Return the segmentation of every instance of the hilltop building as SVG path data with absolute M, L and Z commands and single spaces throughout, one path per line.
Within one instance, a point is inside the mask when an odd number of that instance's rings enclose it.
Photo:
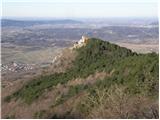
M 89 39 L 89 38 L 85 36 L 82 36 L 82 37 L 76 44 L 75 43 L 73 48 L 79 48 L 87 44 Z
M 82 36 L 82 37 L 79 41 L 74 44 L 74 46 L 69 48 L 70 50 L 71 48 L 71 50 L 75 48 L 79 48 L 86 45 L 88 42 L 89 38 L 85 36 Z M 55 56 L 53 60 L 52 59 L 52 63 L 55 63 L 58 59 L 59 61 L 59 59 L 62 55 L 63 54 L 58 54 L 60 55 Z

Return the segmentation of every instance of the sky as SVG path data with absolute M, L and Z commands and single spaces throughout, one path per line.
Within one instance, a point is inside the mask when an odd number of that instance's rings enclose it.
M 158 15 L 158 0 L 2 0 L 2 17 L 29 17 L 56 18 L 97 18 L 116 17 L 157 17 Z

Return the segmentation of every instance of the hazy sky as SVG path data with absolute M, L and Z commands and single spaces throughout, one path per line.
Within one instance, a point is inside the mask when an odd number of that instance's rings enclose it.
M 56 18 L 63 17 L 76 17 L 74 18 L 83 17 L 111 17 L 154 17 L 158 16 L 158 1 L 156 0 L 3 0 L 2 3 L 2 16 L 5 17 L 58 17 Z

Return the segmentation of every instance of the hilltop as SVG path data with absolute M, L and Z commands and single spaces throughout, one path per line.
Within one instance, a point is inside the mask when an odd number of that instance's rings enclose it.
M 63 68 L 68 62 L 70 66 L 67 66 L 64 71 L 54 72 L 47 73 L 28 81 L 17 90 L 10 95 L 7 96 L 3 101 L 7 107 L 10 103 L 14 103 L 14 106 L 10 106 L 10 110 L 9 110 L 2 114 L 4 118 L 8 117 L 11 118 L 15 117 L 16 118 L 158 118 L 158 54 L 154 53 L 143 54 L 139 54 L 128 49 L 97 38 L 87 38 L 87 42 L 83 45 L 84 40 L 82 38 L 80 47 L 75 47 L 71 49 L 66 49 L 70 52 L 66 52 L 71 56 L 67 57 L 66 58 L 67 54 L 63 54 L 58 60 L 62 60 L 61 61 L 56 68 Z M 19 109 L 23 107 L 23 111 Z M 15 112 L 13 112 L 13 108 Z

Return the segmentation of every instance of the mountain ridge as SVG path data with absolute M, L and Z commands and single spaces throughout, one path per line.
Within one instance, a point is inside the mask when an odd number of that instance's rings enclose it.
M 157 98 L 158 94 L 158 56 L 156 53 L 140 54 L 135 53 L 130 50 L 100 39 L 94 38 L 89 38 L 87 44 L 76 49 L 76 48 L 71 50 L 77 53 L 72 63 L 72 66 L 65 71 L 60 73 L 52 73 L 49 75 L 43 75 L 30 81 L 17 91 L 10 96 L 6 97 L 6 101 L 10 102 L 13 99 L 17 99 L 21 100 L 29 105 L 31 105 L 41 98 L 45 92 L 53 89 L 53 93 L 56 89 L 61 88 L 60 90 L 61 92 L 56 96 L 58 97 L 55 102 L 52 106 L 55 110 L 60 105 L 64 106 L 63 104 L 75 96 L 87 93 L 92 97 L 94 97 L 97 89 L 101 91 L 105 90 L 106 91 L 105 95 L 114 86 L 124 86 L 125 90 L 120 94 L 126 94 L 131 96 L 144 95 L 147 99 L 151 97 L 153 99 Z M 54 115 L 51 112 L 51 118 L 61 118 L 60 112 Z M 65 112 L 62 116 L 65 118 L 72 118 L 76 116 L 69 117 Z M 82 118 L 86 118 L 87 115 L 83 117 L 83 113 L 81 110 L 79 114 Z M 105 77 L 99 78 L 101 77 L 96 77 L 98 74 Z M 130 115 L 131 117 L 133 113 L 131 111 Z M 126 118 L 124 115 L 120 118 Z M 84 81 L 87 84 L 83 84 Z M 72 115 L 72 112 L 69 114 Z

